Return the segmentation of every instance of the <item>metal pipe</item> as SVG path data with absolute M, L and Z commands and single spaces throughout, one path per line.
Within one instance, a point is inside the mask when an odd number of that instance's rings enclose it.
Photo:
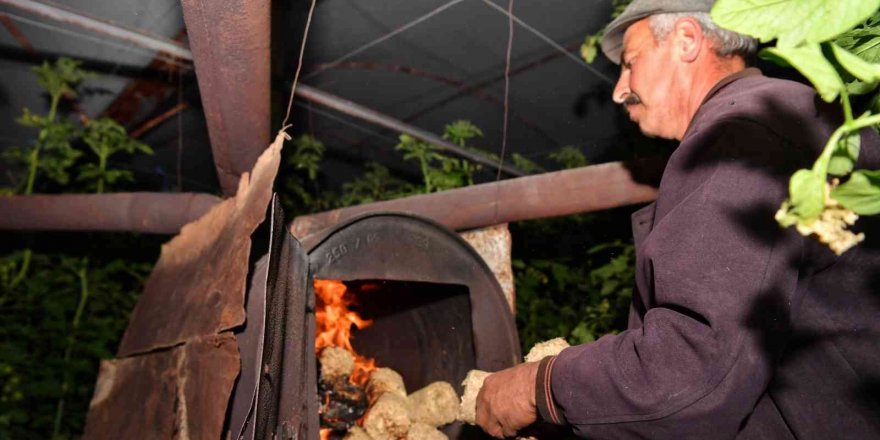
M 43 195 L 0 197 L 0 230 L 47 230 L 139 232 L 165 234 L 177 234 L 183 225 L 199 218 L 222 200 L 214 195 L 198 193 L 144 193 L 77 194 Z
M 138 46 L 166 53 L 175 57 L 186 60 L 192 60 L 192 54 L 189 49 L 176 42 L 156 36 L 147 34 L 142 31 L 125 27 L 117 24 L 86 16 L 79 12 L 68 9 L 61 6 L 33 0 L 0 0 L 0 4 L 11 6 L 23 11 L 64 23 L 70 24 L 89 31 L 132 43 Z
M 408 134 L 414 137 L 435 145 L 444 150 L 471 161 L 496 169 L 499 165 L 496 161 L 476 153 L 467 150 L 441 138 L 433 133 L 421 129 L 356 103 L 303 84 L 298 84 L 295 93 L 298 97 L 324 106 L 397 132 Z M 502 165 L 500 169 L 507 174 L 518 177 L 526 174 L 508 165 Z
M 632 204 L 647 202 L 656 199 L 656 187 L 636 182 L 624 164 L 619 161 L 604 164 L 530 176 L 471 186 L 452 190 L 345 208 L 295 218 L 289 227 L 292 234 L 301 240 L 307 248 L 321 238 L 321 233 L 336 224 L 366 213 L 375 212 L 405 212 L 429 218 L 455 230 L 470 229 L 503 223 L 551 217 L 602 210 Z

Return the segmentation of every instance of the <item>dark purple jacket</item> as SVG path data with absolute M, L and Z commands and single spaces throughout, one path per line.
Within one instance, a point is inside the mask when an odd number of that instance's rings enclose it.
M 781 229 L 772 217 L 787 195 L 787 180 L 796 169 L 810 167 L 839 121 L 837 112 L 817 99 L 812 89 L 799 83 L 764 77 L 754 68 L 722 80 L 707 96 L 665 169 L 657 201 L 632 214 L 636 256 L 636 287 L 628 331 L 564 350 L 558 357 L 545 359 L 539 369 L 537 396 L 539 412 L 546 421 L 570 425 L 578 435 L 589 438 L 716 439 L 783 439 L 880 438 L 880 228 L 874 218 L 862 218 L 858 223 L 867 233 L 867 241 L 838 257 L 812 239 L 801 237 L 793 228 Z M 880 140 L 872 130 L 863 131 L 859 167 L 880 168 Z

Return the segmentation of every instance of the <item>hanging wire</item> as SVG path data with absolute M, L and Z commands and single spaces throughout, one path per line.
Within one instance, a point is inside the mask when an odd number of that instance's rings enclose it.
M 499 12 L 506 15 L 511 19 L 534 35 L 562 53 L 568 58 L 572 60 L 577 64 L 585 68 L 598 77 L 609 84 L 616 83 L 610 78 L 568 51 L 562 46 L 547 36 L 509 12 L 494 3 L 490 0 L 481 0 L 487 5 Z
M 297 69 L 296 69 L 289 98 L 286 115 L 281 125 L 282 125 L 281 131 L 285 131 L 289 126 L 287 123 L 290 116 L 296 88 L 302 65 L 308 35 L 316 3 L 316 0 L 312 0 L 309 11 L 304 31 L 298 61 Z
M 183 135 L 182 128 L 182 116 L 183 110 L 177 113 L 177 143 L 176 166 L 177 188 L 177 192 L 182 192 L 182 157 L 183 143 L 182 139 Z M 182 105 L 183 87 L 182 72 L 178 69 L 177 96 L 178 105 Z
M 504 90 L 503 113 L 502 138 L 501 149 L 497 170 L 496 181 L 500 180 L 502 168 L 505 156 L 508 133 L 509 95 L 510 73 L 512 49 L 514 30 L 512 16 L 513 18 L 513 0 L 508 0 L 508 39 L 506 55 L 506 61 L 504 77 Z
M 127 52 L 148 55 L 180 68 L 187 68 L 192 67 L 188 64 L 179 62 L 176 58 L 163 53 L 133 45 L 129 45 L 118 42 L 108 38 L 102 38 L 61 27 L 55 26 L 36 20 L 21 16 L 8 12 L 3 12 L 7 15 L 17 21 L 29 24 L 39 28 L 67 35 L 81 38 L 89 41 L 114 47 Z
M 308 79 L 348 59 L 353 56 L 358 54 L 399 34 L 427 20 L 445 10 L 465 0 L 453 0 L 430 11 L 426 14 L 419 17 L 400 27 L 399 27 L 384 35 L 355 49 L 328 63 L 323 63 L 322 67 L 306 75 L 303 79 Z

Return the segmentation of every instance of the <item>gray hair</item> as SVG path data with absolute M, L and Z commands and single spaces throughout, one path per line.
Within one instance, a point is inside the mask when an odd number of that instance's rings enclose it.
M 714 41 L 714 50 L 717 55 L 723 57 L 738 55 L 748 60 L 752 58 L 757 50 L 757 39 L 721 28 L 712 21 L 709 14 L 705 12 L 684 12 L 682 13 L 664 13 L 649 16 L 649 25 L 655 39 L 659 42 L 665 40 L 671 32 L 674 25 L 680 18 L 691 17 L 699 23 L 704 34 Z

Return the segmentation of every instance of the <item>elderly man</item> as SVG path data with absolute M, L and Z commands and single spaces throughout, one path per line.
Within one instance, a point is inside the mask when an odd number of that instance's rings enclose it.
M 709 20 L 710 0 L 636 0 L 607 28 L 601 48 L 622 69 L 613 96 L 645 134 L 682 141 L 667 164 L 656 201 L 633 214 L 637 285 L 627 331 L 562 351 L 537 363 L 528 363 L 488 376 L 478 398 L 477 423 L 494 437 L 509 437 L 537 420 L 569 426 L 580 436 L 591 438 L 694 438 L 781 439 L 880 438 L 880 228 L 870 226 L 868 241 L 838 257 L 821 245 L 775 224 L 773 214 L 787 196 L 787 178 L 798 168 L 809 167 L 840 120 L 838 110 L 821 102 L 810 87 L 794 82 L 767 78 L 746 65 L 757 47 L 752 39 L 718 28 Z M 859 167 L 878 168 L 880 140 L 872 130 L 862 132 Z M 873 219 L 859 220 L 866 229 Z

